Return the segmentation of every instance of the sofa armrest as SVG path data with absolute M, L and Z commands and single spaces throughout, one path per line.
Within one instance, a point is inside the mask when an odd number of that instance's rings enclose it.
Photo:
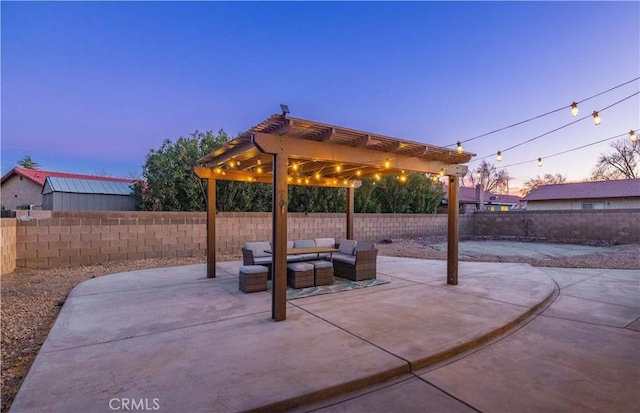
M 243 264 L 244 265 L 255 265 L 255 263 L 253 255 L 253 251 L 249 249 L 242 248 Z
M 377 258 L 377 254 L 378 250 L 376 249 L 371 249 L 369 250 L 359 250 L 355 251 L 356 261 L 356 265 L 363 264 L 366 262 L 371 261 L 375 262 Z

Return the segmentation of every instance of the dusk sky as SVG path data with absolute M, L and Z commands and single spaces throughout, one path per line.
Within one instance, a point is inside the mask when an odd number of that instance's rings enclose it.
M 435 145 L 446 146 L 579 101 L 640 76 L 640 2 L 300 2 L 5 2 L 1 2 L 1 166 L 3 175 L 27 154 L 43 169 L 88 174 L 104 173 L 115 176 L 141 175 L 146 155 L 167 139 L 173 140 L 193 132 L 224 129 L 232 137 L 280 111 L 279 104 L 287 104 L 293 116 Z M 590 118 L 505 153 L 501 166 L 546 156 L 640 128 L 640 97 L 636 95 L 602 112 L 602 124 L 596 127 Z M 609 150 L 607 142 L 544 161 L 542 169 L 533 162 L 508 168 L 515 189 L 530 178 L 547 173 L 563 173 L 571 182 L 588 178 L 599 154 Z M 464 149 L 483 157 L 577 120 L 567 110 L 464 144 Z M 579 105 L 581 118 L 639 91 L 638 80 Z

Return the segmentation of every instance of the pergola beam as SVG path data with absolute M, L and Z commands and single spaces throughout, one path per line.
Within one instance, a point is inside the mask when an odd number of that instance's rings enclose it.
M 305 141 L 285 136 L 277 136 L 256 132 L 253 136 L 253 142 L 259 149 L 266 153 L 276 153 L 283 151 L 292 156 L 333 163 L 355 163 L 380 169 L 389 158 L 389 153 L 364 148 L 354 147 L 328 142 Z M 392 164 L 394 169 L 428 173 L 437 173 L 450 165 L 439 161 L 434 161 L 402 155 L 394 154 Z
M 273 183 L 273 174 L 267 173 L 260 174 L 246 171 L 239 171 L 208 167 L 195 167 L 194 171 L 197 176 L 204 179 L 226 180 L 250 182 L 269 183 Z M 308 178 L 309 183 L 304 180 L 298 182 L 298 178 L 294 178 L 288 182 L 289 185 L 310 186 L 315 186 L 339 188 L 359 188 L 363 183 L 359 180 L 347 180 L 346 184 L 343 179 L 329 178 L 324 177 L 319 181 L 314 178 Z

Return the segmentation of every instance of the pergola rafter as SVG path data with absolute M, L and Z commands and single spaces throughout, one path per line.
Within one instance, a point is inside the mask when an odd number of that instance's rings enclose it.
M 410 172 L 449 175 L 449 212 L 447 283 L 457 285 L 458 257 L 457 247 L 458 237 L 458 214 L 457 195 L 459 178 L 465 175 L 468 167 L 460 164 L 468 162 L 473 154 L 401 139 L 280 115 L 273 115 L 260 124 L 243 133 L 223 147 L 203 157 L 193 171 L 200 177 L 209 180 L 208 195 L 207 277 L 215 277 L 215 180 L 224 180 L 269 183 L 273 184 L 273 204 L 272 208 L 273 224 L 273 292 L 272 317 L 277 321 L 286 319 L 286 260 L 288 185 L 302 185 L 347 188 L 346 238 L 353 239 L 354 225 L 354 195 L 363 178 L 377 178 L 390 174 L 400 175 Z

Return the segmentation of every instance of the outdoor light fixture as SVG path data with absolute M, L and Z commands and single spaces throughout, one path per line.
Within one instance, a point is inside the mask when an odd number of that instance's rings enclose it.
M 576 117 L 578 115 L 579 111 L 578 106 L 576 102 L 573 102 L 571 105 L 571 113 L 573 117 Z
M 281 104 L 280 103 L 280 107 L 282 112 L 282 116 L 286 117 L 286 115 L 290 113 L 288 106 L 289 105 Z
M 391 168 L 390 167 L 390 161 L 387 159 L 384 164 L 384 167 L 387 169 Z
M 401 175 L 400 177 L 400 181 L 403 183 L 405 183 L 407 181 L 407 177 L 405 175 Z
M 629 133 L 631 142 L 634 143 L 636 143 L 638 139 L 635 133 L 635 131 L 631 130 Z
M 336 165 L 335 170 L 337 171 L 335 172 L 340 172 L 341 170 L 341 165 Z
M 260 174 L 263 172 L 263 169 L 260 167 L 257 168 L 257 173 Z
M 378 182 L 379 181 L 381 180 L 381 176 L 379 174 L 375 174 L 375 178 Z
M 257 159 L 257 165 L 261 165 L 262 163 L 261 159 Z
M 237 166 L 241 166 L 241 162 L 239 159 L 236 163 Z
M 476 173 L 476 176 L 479 180 L 481 177 L 481 172 L 479 169 Z
M 320 180 L 321 176 L 319 172 L 316 172 L 315 177 L 317 180 Z
M 434 183 L 437 182 L 438 182 L 438 176 L 436 175 L 434 175 L 433 178 Z
M 463 149 L 460 141 L 458 141 L 457 144 L 457 151 L 458 153 L 462 153 L 463 151 Z
M 543 163 L 542 162 L 542 158 L 539 157 L 537 160 L 538 167 L 542 167 Z
M 598 112 L 594 111 L 592 115 L 594 120 L 595 125 L 597 126 L 601 124 L 601 120 L 599 116 Z
M 307 177 L 305 180 L 305 184 L 309 184 L 309 180 Z
M 359 178 L 360 177 L 362 173 L 360 172 L 362 171 L 358 170 L 357 169 L 356 174 Z
M 498 151 L 497 154 L 497 162 L 501 162 L 502 160 L 502 156 L 501 151 Z
M 293 177 L 292 176 L 288 176 L 287 179 L 290 183 L 293 179 Z
M 444 176 L 444 168 L 442 168 L 439 173 L 440 176 Z

